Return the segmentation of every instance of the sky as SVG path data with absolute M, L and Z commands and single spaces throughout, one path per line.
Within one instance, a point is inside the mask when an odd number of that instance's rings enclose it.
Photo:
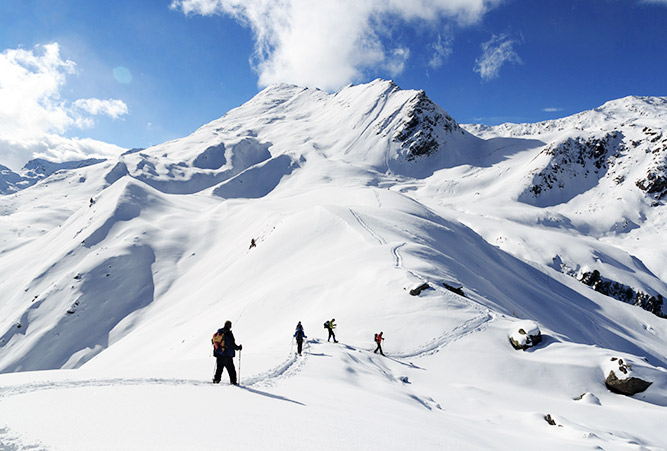
M 145 147 L 184 136 L 252 98 L 259 90 L 273 83 L 291 83 L 334 92 L 350 83 L 365 83 L 377 78 L 393 79 L 403 89 L 422 89 L 460 123 L 534 122 L 571 115 L 628 95 L 667 96 L 667 0 L 355 0 L 85 0 L 0 0 L 0 163 L 16 170 L 34 155 L 56 160 L 116 154 L 123 148 Z

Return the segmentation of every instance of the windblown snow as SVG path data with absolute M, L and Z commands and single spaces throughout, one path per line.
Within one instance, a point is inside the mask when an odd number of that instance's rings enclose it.
M 0 168 L 0 379 L 0 450 L 202 450 L 206 449 L 401 450 L 666 450 L 667 388 L 667 306 L 667 241 L 663 240 L 667 213 L 667 97 L 626 97 L 571 117 L 537 124 L 461 125 L 420 91 L 402 90 L 390 81 L 379 80 L 330 93 L 288 85 L 275 85 L 189 136 L 146 149 L 134 149 L 110 160 L 52 164 L 35 162 L 20 174 Z M 242 350 L 235 360 L 242 385 L 212 384 L 211 335 L 229 319 Z M 633 396 L 614 393 L 604 383 L 611 370 L 619 380 L 639 378 L 652 384 Z M 541 332 L 542 342 L 525 350 L 515 350 L 508 339 L 526 330 Z M 298 357 L 292 336 L 300 320 L 308 337 L 303 355 Z M 339 343 L 327 342 L 323 322 L 335 317 Z M 383 331 L 385 357 L 373 353 L 375 332 Z

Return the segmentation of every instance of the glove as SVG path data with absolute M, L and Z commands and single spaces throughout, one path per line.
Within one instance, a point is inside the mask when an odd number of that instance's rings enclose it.
M 242 350 L 242 345 L 239 345 L 238 348 L 238 350 Z

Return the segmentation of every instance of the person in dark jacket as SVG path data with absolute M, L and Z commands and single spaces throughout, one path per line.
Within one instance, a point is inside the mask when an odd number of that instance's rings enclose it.
M 231 330 L 232 324 L 229 320 L 225 322 L 224 327 L 218 330 L 214 336 L 213 340 L 214 346 L 214 355 L 216 358 L 216 371 L 213 379 L 213 383 L 219 383 L 224 369 L 226 368 L 229 374 L 230 384 L 237 385 L 237 375 L 233 360 L 234 359 L 236 350 L 242 350 L 242 345 L 237 345 L 233 334 Z
M 383 350 L 382 350 L 381 346 L 382 340 L 384 340 L 383 336 L 382 338 L 383 332 L 379 332 L 379 334 L 375 334 L 375 341 L 377 345 L 377 347 L 374 351 L 374 353 L 380 352 L 380 354 L 384 356 Z
M 296 339 L 297 345 L 298 355 L 302 355 L 302 349 L 304 338 L 307 338 L 303 329 L 301 322 L 298 322 L 294 336 Z

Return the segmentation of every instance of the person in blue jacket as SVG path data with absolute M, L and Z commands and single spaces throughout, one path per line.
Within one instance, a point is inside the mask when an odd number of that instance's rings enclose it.
M 296 330 L 293 336 L 296 340 L 297 344 L 298 355 L 302 355 L 302 349 L 304 338 L 307 338 L 303 329 L 303 327 L 300 321 L 299 321 L 296 327 Z
M 214 335 L 212 340 L 214 348 L 213 354 L 216 358 L 216 371 L 213 379 L 213 383 L 219 383 L 224 369 L 226 368 L 228 372 L 230 380 L 230 384 L 237 385 L 237 375 L 233 360 L 234 359 L 236 350 L 242 350 L 242 345 L 237 345 L 233 334 L 231 330 L 232 324 L 229 320 L 225 322 L 224 327 L 218 330 Z

